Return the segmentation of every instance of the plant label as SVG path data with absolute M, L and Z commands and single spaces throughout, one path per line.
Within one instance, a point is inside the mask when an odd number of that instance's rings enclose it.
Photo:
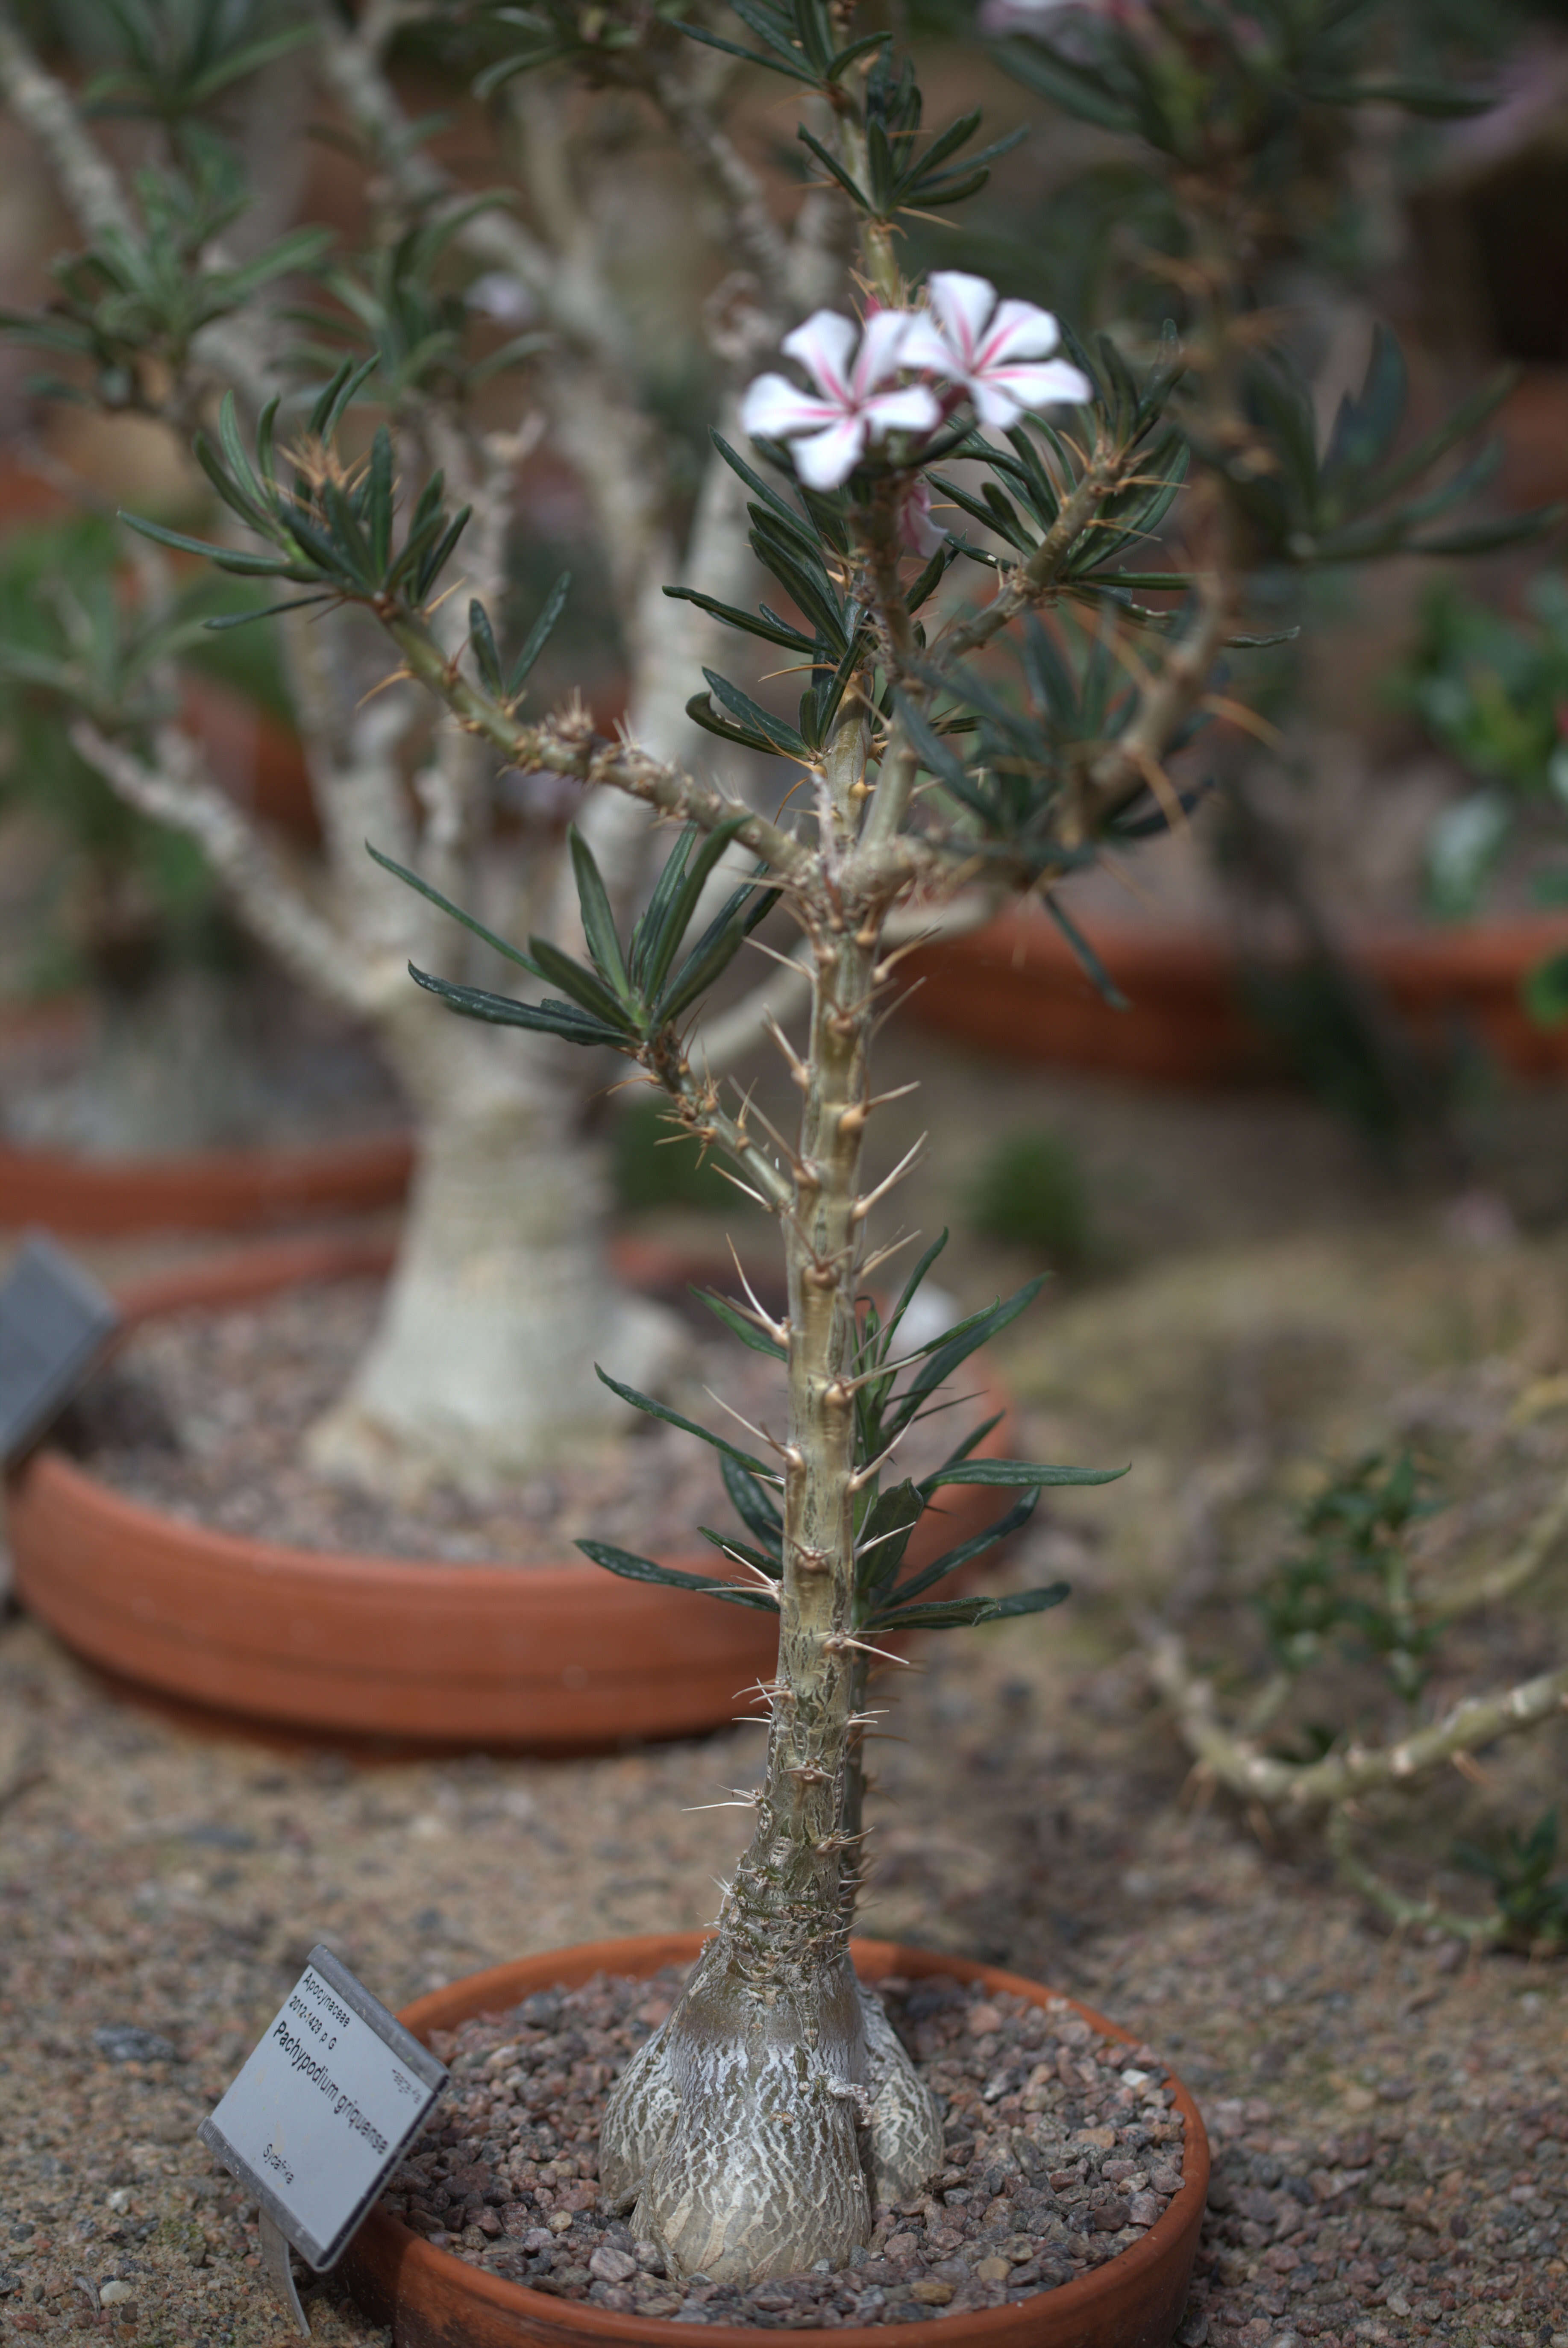
M 26 1237 L 0 1288 L 0 1463 L 8 1464 L 20 1457 L 73 1396 L 121 1319 L 113 1301 L 82 1267 L 49 1239 L 36 1232 Z
M 213 2112 L 200 2125 L 199 2137 L 260 2204 L 264 2231 L 268 2220 L 317 2273 L 336 2261 L 445 2085 L 449 2073 L 327 1949 L 316 1946 L 294 1990 Z

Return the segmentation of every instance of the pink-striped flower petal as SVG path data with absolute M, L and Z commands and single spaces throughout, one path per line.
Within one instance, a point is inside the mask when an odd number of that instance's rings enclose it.
M 982 335 L 997 303 L 995 290 L 985 279 L 962 272 L 938 272 L 927 282 L 931 306 L 954 355 L 967 366 L 974 363 Z
M 1092 397 L 1092 387 L 1081 371 L 1066 361 L 1054 360 L 1038 365 L 995 368 L 975 376 L 968 387 L 978 419 L 989 428 L 1010 429 L 1024 413 L 1037 413 L 1050 406 L 1083 404 Z
M 799 477 L 808 487 L 820 490 L 830 490 L 842 485 L 862 455 L 868 436 L 868 423 L 863 414 L 846 415 L 827 429 L 792 442 L 791 452 Z
M 901 361 L 904 367 L 927 370 L 945 381 L 954 378 L 955 367 L 962 374 L 964 364 L 952 343 L 944 334 L 934 318 L 926 313 L 918 313 L 911 320 L 901 344 Z
M 741 424 L 755 437 L 789 441 L 799 477 L 810 488 L 824 489 L 841 486 L 861 458 L 869 442 L 896 432 L 929 433 L 941 419 L 942 406 L 926 385 L 898 386 L 890 381 L 906 367 L 902 346 L 915 314 L 893 311 L 874 312 L 860 334 L 850 318 L 820 310 L 786 338 L 781 347 L 810 375 L 820 396 L 812 396 L 777 374 L 763 375 L 748 386 L 741 406 Z
M 741 428 L 755 437 L 781 441 L 832 424 L 843 411 L 837 403 L 807 394 L 779 374 L 768 374 L 754 380 L 748 388 L 740 407 Z
M 917 385 L 877 394 L 864 403 L 861 412 L 869 424 L 872 438 L 880 438 L 892 432 L 929 433 L 941 419 L 941 407 L 931 391 L 925 386 Z
M 903 343 L 903 363 L 926 368 L 966 393 L 981 423 L 994 428 L 1008 429 L 1023 413 L 1089 398 L 1092 389 L 1079 370 L 1047 355 L 1059 345 L 1060 333 L 1055 317 L 1033 304 L 1014 299 L 997 304 L 995 290 L 985 280 L 963 273 L 937 273 L 930 282 L 931 312 L 913 324 Z
M 975 365 L 985 368 L 1018 359 L 1044 359 L 1056 350 L 1061 338 L 1056 316 L 1026 302 L 1009 300 L 1000 304 L 975 352 Z
M 853 397 L 864 401 L 905 364 L 902 355 L 903 345 L 915 314 L 886 309 L 872 312 L 865 324 L 849 381 Z
M 850 381 L 851 356 L 856 343 L 856 327 L 851 320 L 825 308 L 815 313 L 782 340 L 782 349 L 809 373 L 823 396 L 841 407 L 851 395 Z

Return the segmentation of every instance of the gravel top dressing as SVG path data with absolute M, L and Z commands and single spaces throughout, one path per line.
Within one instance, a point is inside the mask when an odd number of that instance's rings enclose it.
M 881 1983 L 883 2004 L 944 2109 L 946 2166 L 917 2199 L 876 2210 L 873 2237 L 845 2271 L 799 2272 L 744 2291 L 696 2278 L 669 2282 L 657 2250 L 598 2206 L 596 2143 L 607 2090 L 637 2046 L 672 2009 L 684 1975 L 669 1970 L 649 1981 L 599 1975 L 578 1989 L 535 1993 L 511 2012 L 478 2017 L 431 2042 L 454 2072 L 452 2086 L 390 2187 L 386 2205 L 427 2239 L 500 2276 L 559 2297 L 677 2320 L 789 2328 L 904 2322 L 1027 2299 L 1106 2261 L 1143 2236 L 1181 2186 L 1183 2127 L 1158 2057 L 1100 2035 L 1060 1998 L 1045 2009 L 942 1975 Z
M 82 1398 L 68 1439 L 107 1481 L 129 1497 L 226 1532 L 312 1549 L 458 1563 L 591 1566 L 573 1546 L 580 1536 L 699 1562 L 711 1556 L 716 1579 L 735 1579 L 738 1570 L 700 1539 L 699 1523 L 740 1533 L 709 1450 L 678 1429 L 624 1410 L 630 1437 L 610 1458 L 564 1465 L 481 1498 L 442 1486 L 412 1501 L 364 1494 L 315 1474 L 301 1454 L 309 1429 L 340 1396 L 372 1334 L 382 1292 L 378 1280 L 349 1279 L 284 1291 L 253 1304 L 161 1315 L 142 1325 Z M 718 1333 L 694 1343 L 691 1373 L 669 1399 L 700 1422 L 736 1429 L 705 1388 L 709 1386 L 747 1416 L 784 1424 L 782 1385 L 772 1365 Z

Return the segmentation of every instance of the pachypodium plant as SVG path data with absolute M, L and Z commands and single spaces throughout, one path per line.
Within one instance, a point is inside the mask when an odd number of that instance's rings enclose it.
M 278 593 L 280 638 L 325 836 L 325 885 L 304 884 L 289 856 L 222 791 L 170 684 L 117 711 L 81 661 L 58 684 L 77 752 L 133 807 L 195 839 L 249 927 L 297 980 L 372 1024 L 416 1114 L 420 1161 L 398 1260 L 370 1346 L 311 1446 L 317 1463 L 376 1485 L 498 1478 L 612 1439 L 619 1410 L 592 1373 L 608 1356 L 650 1386 L 672 1365 L 672 1324 L 612 1275 L 600 1064 L 566 1064 L 548 1035 L 453 1034 L 401 973 L 437 956 L 439 917 L 366 872 L 364 838 L 501 930 L 521 923 L 559 955 L 582 940 L 564 819 L 572 814 L 623 923 L 650 886 L 648 803 L 714 828 L 768 798 L 770 761 L 829 762 L 841 796 L 892 760 L 863 855 L 880 859 L 877 944 L 891 951 L 910 923 L 977 922 L 1008 888 L 1038 888 L 1057 919 L 1056 880 L 1190 799 L 1202 776 L 1169 782 L 1164 761 L 1226 698 L 1220 653 L 1250 631 L 1233 582 L 1258 561 L 1288 568 L 1455 542 L 1442 435 L 1385 463 L 1400 386 L 1382 362 L 1319 464 L 1308 400 L 1253 314 L 1253 254 L 1290 250 L 1296 176 L 1336 108 L 1391 91 L 1354 67 L 1377 42 L 1377 11 L 1202 8 L 1057 15 L 1074 42 L 1066 75 L 1026 32 L 997 45 L 1006 67 L 1140 134 L 1176 208 L 1181 250 L 1158 254 L 1178 312 L 1166 348 L 1074 350 L 1047 317 L 962 269 L 939 269 L 917 298 L 900 273 L 903 222 L 950 215 L 1013 140 L 980 146 L 975 112 L 927 127 L 916 74 L 876 24 L 809 0 L 581 9 L 416 0 L 348 10 L 329 0 L 108 0 L 69 19 L 89 51 L 56 72 L 0 10 L 0 93 L 47 157 L 81 232 L 45 309 L 5 323 L 47 362 L 44 390 L 199 441 L 231 571 Z M 521 700 L 561 603 L 552 595 L 502 658 L 518 575 L 547 560 L 530 524 L 525 459 L 539 438 L 578 480 L 595 537 L 593 626 L 624 651 L 628 751 L 617 763 L 581 712 L 531 730 Z M 315 105 L 358 164 L 372 225 L 365 250 L 326 252 L 319 231 L 282 227 L 301 168 L 278 163 L 273 125 Z M 459 184 L 398 98 L 399 43 L 490 110 L 497 186 Z M 738 1002 L 725 1002 L 689 1056 L 716 1076 L 805 988 L 806 942 Z M 805 191 L 751 159 L 758 77 L 799 89 Z M 627 245 L 675 190 L 693 225 L 689 266 Z M 695 918 L 700 931 L 744 863 L 789 830 L 738 830 Z M 1002 573 L 997 602 L 949 626 L 954 567 Z M 94 126 L 99 110 L 134 118 L 141 172 L 129 181 Z M 779 715 L 758 680 L 783 655 L 808 681 L 797 711 Z M 747 433 L 798 466 L 799 503 L 745 456 Z M 1231 61 L 1212 108 L 1181 104 L 1219 42 Z M 139 626 L 173 593 L 144 541 Z M 369 613 L 397 637 L 407 676 L 387 688 Z M 737 623 L 752 636 L 741 675 L 720 675 L 717 646 Z M 493 950 L 472 939 L 453 980 L 493 984 Z M 768 610 L 747 609 L 758 561 L 779 582 Z
M 397 448 L 383 429 L 361 458 L 340 453 L 335 434 L 356 379 L 345 367 L 297 436 L 281 440 L 270 410 L 249 445 L 231 407 L 201 460 L 248 539 L 213 559 L 275 581 L 280 600 L 364 608 L 467 736 L 511 767 L 617 791 L 680 828 L 644 911 L 628 928 L 587 839 L 572 840 L 584 954 L 536 936 L 520 948 L 383 848 L 377 856 L 550 994 L 509 996 L 418 968 L 419 986 L 467 1017 L 622 1055 L 665 1094 L 673 1123 L 721 1157 L 781 1229 L 786 1304 L 770 1313 L 751 1289 L 717 1308 L 737 1336 L 780 1363 L 789 1388 L 784 1426 L 734 1436 L 676 1419 L 717 1451 L 743 1531 L 710 1536 L 739 1573 L 702 1581 L 599 1542 L 583 1545 L 609 1570 L 779 1612 L 779 1647 L 755 1830 L 687 1991 L 616 2087 L 600 2150 L 602 2185 L 677 2273 L 748 2281 L 851 2255 L 882 2201 L 916 2191 L 939 2165 L 940 2136 L 931 2098 L 853 1977 L 847 1942 L 861 1868 L 868 1670 L 888 1635 L 1046 1609 L 1059 1586 L 990 1600 L 931 1592 L 1023 1520 L 1043 1488 L 1114 1474 L 976 1456 L 976 1428 L 934 1466 L 900 1473 L 898 1452 L 973 1350 L 1023 1306 L 1027 1292 L 933 1340 L 900 1346 L 905 1313 L 935 1252 L 929 1250 L 884 1317 L 868 1285 L 891 1251 L 871 1242 L 872 1215 L 911 1162 L 867 1176 L 874 1034 L 899 986 L 897 943 L 965 891 L 1037 893 L 1072 933 L 1057 889 L 1109 850 L 1178 822 L 1200 778 L 1187 753 L 1207 719 L 1235 710 L 1223 664 L 1249 641 L 1249 582 L 1258 564 L 1336 560 L 1421 543 L 1445 495 L 1408 498 L 1410 469 L 1357 466 L 1357 407 L 1319 461 L 1305 391 L 1246 301 L 1247 254 L 1274 188 L 1275 107 L 1240 111 L 1197 157 L 1172 144 L 1195 247 L 1185 316 L 1148 353 L 1079 348 L 1050 315 L 962 271 L 912 283 L 901 266 L 897 214 L 945 184 L 954 134 L 920 145 L 921 103 L 910 65 L 818 0 L 746 0 L 737 12 L 755 47 L 689 20 L 688 35 L 812 88 L 821 115 L 801 136 L 857 223 L 860 313 L 820 308 L 780 342 L 807 381 L 769 367 L 739 403 L 750 455 L 719 436 L 776 601 L 750 609 L 696 582 L 670 592 L 791 658 L 804 687 L 788 716 L 713 668 L 689 713 L 710 734 L 795 769 L 783 808 L 769 815 L 626 731 L 610 737 L 576 707 L 536 717 L 521 701 L 534 640 L 512 653 L 485 597 L 469 596 L 463 640 L 443 631 L 437 606 L 467 520 L 433 480 L 399 510 Z M 771 1031 L 801 1097 L 790 1134 L 721 1087 L 689 1039 L 692 1017 L 718 972 L 775 908 L 799 930 L 811 985 L 805 1032 Z M 901 1581 L 909 1533 L 946 1487 L 967 1482 L 1020 1493 L 989 1534 Z M 688 943 L 703 888 L 730 850 L 751 860 L 728 901 Z M 1315 104 L 1289 46 L 1264 64 L 1300 115 Z M 1201 48 L 1220 9 L 1160 12 Z M 604 1385 L 640 1411 L 673 1414 L 608 1368 Z M 552 57 L 568 32 L 544 13 L 524 19 Z M 603 70 L 636 46 L 636 27 L 617 19 Z M 1168 523 L 1181 538 L 1178 562 L 1152 553 Z
M 600 2149 L 601 2182 L 677 2274 L 749 2281 L 851 2256 L 878 2204 L 920 2189 L 941 2158 L 933 2101 L 854 1976 L 847 1946 L 861 1871 L 869 1673 L 892 1636 L 1046 1610 L 1060 1585 L 995 1598 L 933 1593 L 1025 1519 L 1043 1488 L 1119 1473 L 981 1456 L 975 1427 L 934 1460 L 913 1455 L 964 1362 L 1029 1301 L 1030 1289 L 934 1338 L 904 1335 L 933 1247 L 884 1308 L 877 1276 L 903 1241 L 873 1242 L 872 1220 L 918 1153 L 873 1177 L 874 1038 L 899 992 L 901 948 L 965 903 L 1032 895 L 1076 938 L 1060 891 L 1077 871 L 1186 819 L 1206 725 L 1244 713 L 1230 667 L 1258 639 L 1252 583 L 1261 566 L 1338 561 L 1442 541 L 1434 521 L 1468 487 L 1416 483 L 1447 443 L 1387 466 L 1362 462 L 1357 403 L 1320 457 L 1306 390 L 1248 292 L 1252 252 L 1277 221 L 1279 129 L 1390 88 L 1317 76 L 1311 43 L 1256 41 L 1255 24 L 1312 19 L 1345 64 L 1339 0 L 1247 7 L 1175 0 L 1156 15 L 1197 74 L 1221 26 L 1239 62 L 1214 110 L 1174 118 L 1156 102 L 1170 72 L 1160 42 L 1078 59 L 1068 88 L 1130 114 L 1169 170 L 1190 249 L 1170 257 L 1180 314 L 1147 350 L 1080 345 L 1066 325 L 965 271 L 905 273 L 901 219 L 966 192 L 972 118 L 926 135 L 914 69 L 884 30 L 825 0 L 738 0 L 731 19 L 553 7 L 487 14 L 511 48 L 489 74 L 508 89 L 562 66 L 655 90 L 686 45 L 795 82 L 810 104 L 800 139 L 857 244 L 851 289 L 780 325 L 715 451 L 742 505 L 769 602 L 698 574 L 666 592 L 797 672 L 793 708 L 708 666 L 688 715 L 709 736 L 784 770 L 776 808 L 627 726 L 611 734 L 576 704 L 539 715 L 524 698 L 545 615 L 514 646 L 500 602 L 463 553 L 483 525 L 393 420 L 357 438 L 349 429 L 372 361 L 345 363 L 304 414 L 225 401 L 197 452 L 234 526 L 219 543 L 140 522 L 151 541 L 268 582 L 280 609 L 371 620 L 475 761 L 572 781 L 676 826 L 675 843 L 634 915 L 584 827 L 569 842 L 581 939 L 570 950 L 540 928 L 523 945 L 461 903 L 446 862 L 383 833 L 371 848 L 436 918 L 450 916 L 533 986 L 511 995 L 418 963 L 419 992 L 474 1023 L 622 1058 L 664 1094 L 674 1126 L 719 1159 L 779 1226 L 785 1303 L 770 1312 L 751 1287 L 717 1307 L 736 1336 L 778 1361 L 788 1389 L 783 1425 L 735 1435 L 675 1418 L 717 1451 L 741 1530 L 710 1536 L 729 1567 L 707 1581 L 599 1542 L 583 1546 L 608 1570 L 778 1612 L 779 1651 L 755 1828 L 703 1958 L 675 2010 L 616 2086 Z M 794 922 L 810 1007 L 768 1023 L 800 1101 L 788 1133 L 722 1083 L 700 1045 L 703 998 L 767 917 Z M 987 1534 L 899 1579 L 913 1527 L 959 1484 L 1017 1496 Z M 606 1353 L 603 1391 L 655 1417 L 675 1416 Z

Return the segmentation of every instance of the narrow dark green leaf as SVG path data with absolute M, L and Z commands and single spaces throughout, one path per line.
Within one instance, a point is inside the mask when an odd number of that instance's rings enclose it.
M 408 972 L 418 984 L 435 994 L 459 1014 L 491 1024 L 551 1034 L 583 1046 L 624 1049 L 630 1040 L 625 1032 L 590 1020 L 572 1005 L 547 1002 L 532 1007 L 506 997 L 447 981 L 425 973 L 410 963 Z
M 310 414 L 308 430 L 313 437 L 329 442 L 346 408 L 379 364 L 378 355 L 373 355 L 357 366 L 346 357 L 318 396 Z
M 547 940 L 533 935 L 528 943 L 542 973 L 552 983 L 562 986 L 570 998 L 595 1019 L 624 1031 L 630 1024 L 627 1009 L 593 972 Z
M 516 697 L 535 664 L 558 621 L 572 583 L 572 572 L 564 571 L 557 578 L 533 626 L 523 643 L 506 681 L 506 697 L 510 700 Z
M 697 836 L 696 826 L 689 824 L 682 829 L 665 861 L 645 909 L 634 925 L 628 953 L 628 971 L 634 984 L 645 992 L 650 959 L 661 947 L 674 901 L 685 872 L 690 850 Z
M 1016 1532 L 1030 1519 L 1038 1504 L 1038 1488 L 1027 1490 L 1024 1498 L 982 1532 L 944 1553 L 926 1568 L 900 1583 L 889 1596 L 888 1608 L 902 1607 Z
M 605 885 L 591 849 L 575 826 L 572 826 L 567 836 L 586 941 L 596 969 L 629 1009 L 633 1000 L 621 944 Z
M 451 901 L 420 876 L 397 862 L 366 841 L 366 850 L 372 860 L 470 932 L 504 958 L 540 980 L 545 980 L 546 973 L 534 961 Z
M 1046 1611 L 1058 1605 L 1070 1595 L 1070 1584 L 1062 1582 L 998 1598 L 957 1599 L 935 1601 L 877 1618 L 869 1627 L 876 1631 L 963 1628 Z
M 694 1286 L 691 1291 L 739 1341 L 752 1350 L 779 1361 L 788 1361 L 788 1349 L 747 1319 L 728 1302 L 713 1292 L 697 1289 Z
M 662 592 L 670 599 L 688 602 L 727 625 L 779 646 L 810 655 L 815 649 L 813 639 L 799 629 L 772 618 L 748 614 L 691 588 L 665 586 Z
M 286 558 L 277 554 L 265 556 L 244 550 L 234 550 L 201 541 L 121 510 L 116 517 L 141 536 L 178 551 L 201 556 L 222 569 L 243 576 L 287 576 L 290 567 Z
M 763 500 L 765 505 L 798 530 L 801 528 L 800 518 L 784 497 L 748 465 L 716 429 L 710 428 L 710 438 L 726 464 Z
M 710 690 L 729 713 L 741 723 L 763 736 L 779 754 L 804 758 L 806 747 L 797 729 L 763 708 L 732 683 L 705 666 L 703 674 Z
M 767 1554 L 737 1539 L 731 1534 L 722 1533 L 709 1527 L 699 1525 L 697 1529 L 705 1538 L 728 1558 L 734 1560 L 744 1560 L 777 1582 L 782 1578 L 782 1567 L 779 1559 Z
M 222 632 L 243 626 L 293 611 L 317 606 L 334 600 L 329 594 L 318 593 L 292 599 L 253 610 L 206 618 L 200 624 L 204 631 Z
M 594 1563 L 622 1578 L 689 1591 L 763 1611 L 777 1612 L 776 1603 L 764 1592 L 704 1578 L 665 1566 L 608 1544 L 590 1540 L 579 1540 L 575 1545 Z
M 416 580 L 416 600 L 422 604 L 457 545 L 471 517 L 472 507 L 464 506 L 457 513 L 434 551 L 418 566 Z
M 706 692 L 690 696 L 686 703 L 686 715 L 696 725 L 721 739 L 769 755 L 779 755 L 777 743 L 753 728 L 735 724 L 718 716 L 713 707 L 710 695 Z
M 921 1349 L 928 1356 L 899 1399 L 899 1406 L 889 1421 L 892 1432 L 907 1424 L 921 1402 L 929 1397 L 977 1350 L 1019 1316 L 1036 1298 L 1047 1275 L 1042 1273 L 1030 1280 L 1013 1296 L 961 1321 L 931 1345 Z
M 866 1596 L 881 1590 L 895 1580 L 911 1537 L 926 1506 L 925 1497 L 914 1484 L 906 1480 L 878 1496 L 858 1532 L 856 1578 L 859 1591 Z
M 1108 1004 L 1119 1010 L 1130 1009 L 1129 1000 L 1115 984 L 1092 946 L 1051 891 L 1046 894 L 1044 901 L 1047 911 L 1068 942 L 1080 964 Z
M 614 1379 L 596 1365 L 594 1373 L 607 1387 L 634 1408 L 692 1435 L 754 1474 L 761 1476 L 768 1473 L 762 1462 L 720 1437 L 635 1389 Z
M 661 1025 L 678 1019 L 727 966 L 746 939 L 778 902 L 781 890 L 738 892 L 672 978 L 653 1015 Z M 744 896 L 751 893 L 752 902 L 744 911 L 737 909 L 737 898 L 744 901 Z
M 939 1235 L 923 1252 L 910 1273 L 891 1316 L 882 1333 L 883 1341 L 882 1351 L 884 1359 L 891 1349 L 891 1342 L 926 1276 L 947 1245 L 950 1232 L 945 1226 Z
M 748 819 L 743 813 L 709 832 L 690 869 L 677 876 L 678 885 L 668 906 L 660 933 L 650 943 L 646 983 L 651 997 L 662 988 L 711 874 Z
M 740 58 L 768 70 L 815 88 L 818 77 L 804 67 L 786 61 L 782 58 L 748 48 L 695 24 L 678 19 L 668 19 L 672 28 L 688 38 Z
M 1099 1470 L 1005 1459 L 968 1460 L 939 1470 L 923 1479 L 926 1486 L 960 1485 L 1012 1488 L 1037 1485 L 1041 1487 L 1097 1486 L 1120 1479 L 1130 1469 Z
M 719 1467 L 730 1501 L 742 1521 L 776 1562 L 781 1558 L 782 1520 L 779 1511 L 758 1479 L 726 1455 L 720 1457 Z
M 478 599 L 471 599 L 469 606 L 469 643 L 480 678 L 487 690 L 499 698 L 503 694 L 503 682 L 499 655 L 490 623 L 483 605 Z
M 797 137 L 810 150 L 858 210 L 863 212 L 872 209 L 872 201 L 832 155 L 830 149 L 803 125 L 798 125 Z

